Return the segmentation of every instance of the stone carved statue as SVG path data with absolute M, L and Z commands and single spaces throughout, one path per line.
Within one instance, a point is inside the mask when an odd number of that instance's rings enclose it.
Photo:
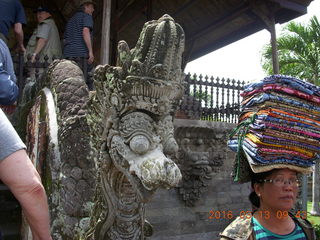
M 42 83 L 49 88 L 42 88 L 30 115 L 28 139 L 30 139 L 30 152 L 34 153 L 34 160 L 37 165 L 37 155 L 45 156 L 46 173 L 43 179 L 49 193 L 49 202 L 52 218 L 52 230 L 54 239 L 60 240 L 79 239 L 142 239 L 152 234 L 152 227 L 144 218 L 144 207 L 157 188 L 170 188 L 178 185 L 182 177 L 180 170 L 172 159 L 179 149 L 174 137 L 173 116 L 175 111 L 180 103 L 184 93 L 183 86 L 184 75 L 181 66 L 184 43 L 184 31 L 169 15 L 165 15 L 158 20 L 147 22 L 144 26 L 136 46 L 131 51 L 124 41 L 119 41 L 117 66 L 98 66 L 93 77 L 97 92 L 89 92 L 80 69 L 72 62 L 67 60 L 57 60 L 50 65 L 46 78 Z M 36 149 L 40 145 L 47 146 L 47 149 Z M 41 134 L 37 130 L 41 124 Z
M 199 200 L 207 190 L 208 182 L 211 178 L 211 175 L 218 170 L 223 163 L 223 156 L 220 152 L 225 141 L 224 134 L 218 134 L 208 127 L 200 127 L 199 125 L 191 125 L 187 127 L 177 127 L 175 139 L 176 138 L 180 147 L 178 156 L 178 160 L 181 171 L 182 171 L 183 179 L 179 187 L 179 192 L 186 205 L 187 206 L 192 207 L 196 205 L 197 200 Z
M 130 51 L 126 42 L 120 41 L 118 45 L 118 62 L 116 68 L 108 65 L 97 67 L 94 76 L 96 95 L 92 102 L 92 121 L 94 128 L 101 128 L 103 132 L 99 157 L 97 163 L 99 167 L 98 184 L 90 227 L 84 238 L 88 239 L 144 239 L 150 226 L 144 219 L 144 205 L 150 198 L 156 189 L 160 187 L 168 188 L 177 186 L 182 177 L 179 168 L 168 156 L 177 152 L 178 146 L 173 136 L 173 113 L 178 106 L 183 95 L 183 84 L 184 75 L 181 69 L 181 62 L 184 45 L 184 34 L 182 29 L 169 15 L 165 15 L 158 20 L 147 22 L 144 26 L 135 48 Z

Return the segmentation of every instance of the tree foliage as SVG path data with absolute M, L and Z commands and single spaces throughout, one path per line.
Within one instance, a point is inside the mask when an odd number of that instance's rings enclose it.
M 308 24 L 306 25 L 292 21 L 285 26 L 277 40 L 278 53 L 280 74 L 291 75 L 318 85 L 320 85 L 320 27 L 319 22 L 316 16 L 313 16 Z M 272 53 L 271 44 L 267 44 L 262 51 L 262 67 L 267 74 L 273 74 L 272 63 Z

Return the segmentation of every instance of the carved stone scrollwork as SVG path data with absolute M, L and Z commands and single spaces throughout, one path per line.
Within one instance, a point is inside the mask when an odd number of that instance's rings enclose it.
M 118 59 L 117 66 L 98 66 L 94 73 L 95 92 L 88 92 L 80 69 L 69 60 L 61 60 L 53 62 L 48 69 L 47 77 L 53 96 L 52 100 L 56 109 L 58 126 L 57 142 L 61 143 L 60 162 L 54 161 L 61 171 L 53 182 L 56 186 L 53 190 L 54 199 L 50 203 L 51 212 L 55 218 L 53 222 L 53 235 L 56 240 L 101 239 L 119 240 L 123 239 L 140 240 L 152 235 L 152 225 L 145 220 L 144 207 L 158 188 L 169 188 L 176 187 L 182 179 L 181 172 L 172 157 L 177 154 L 178 146 L 174 138 L 173 116 L 181 101 L 184 91 L 183 87 L 184 75 L 181 65 L 185 39 L 183 29 L 169 15 L 165 15 L 158 20 L 147 22 L 144 26 L 135 48 L 130 50 L 126 42 L 122 41 L 118 43 Z
M 214 133 L 212 129 L 204 127 L 178 127 L 175 133 L 176 139 L 180 148 L 178 158 L 179 166 L 182 172 L 183 180 L 179 187 L 179 192 L 181 195 L 187 206 L 195 206 L 196 201 L 200 199 L 203 193 L 207 191 L 208 182 L 211 178 L 212 173 L 217 172 L 219 168 L 223 163 L 223 153 L 219 152 L 219 145 L 223 143 L 222 135 L 220 136 Z
M 151 225 L 144 219 L 144 206 L 158 187 L 171 188 L 178 185 L 182 177 L 180 170 L 170 156 L 176 154 L 178 146 L 174 138 L 173 115 L 179 104 L 183 95 L 183 85 L 184 75 L 181 68 L 181 60 L 184 47 L 184 34 L 182 29 L 169 15 L 165 15 L 156 21 L 151 21 L 145 24 L 135 48 L 130 50 L 126 42 L 120 41 L 118 45 L 118 62 L 116 67 L 107 65 L 97 67 L 94 76 L 95 85 L 97 90 L 90 103 L 92 129 L 101 129 L 103 133 L 100 139 L 100 155 L 97 162 L 98 168 L 98 186 L 96 192 L 96 196 L 90 223 L 90 228 L 85 235 L 84 239 L 144 239 L 152 233 Z

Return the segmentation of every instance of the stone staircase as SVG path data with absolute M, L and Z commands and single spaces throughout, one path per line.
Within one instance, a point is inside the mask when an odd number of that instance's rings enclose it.
M 2 235 L 2 239 L 0 236 L 0 240 L 15 240 L 20 240 L 21 216 L 21 208 L 18 202 L 10 191 L 6 185 L 4 185 L 0 180 L 0 230 Z

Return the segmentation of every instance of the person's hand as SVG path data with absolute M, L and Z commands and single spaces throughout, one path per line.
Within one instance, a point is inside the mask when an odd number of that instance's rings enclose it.
M 88 64 L 92 64 L 94 60 L 94 56 L 92 52 L 89 52 Z
M 31 59 L 31 63 L 34 63 L 36 60 L 36 55 L 32 55 Z
M 23 44 L 18 44 L 16 50 L 17 51 L 24 54 L 26 51 L 26 50 Z

